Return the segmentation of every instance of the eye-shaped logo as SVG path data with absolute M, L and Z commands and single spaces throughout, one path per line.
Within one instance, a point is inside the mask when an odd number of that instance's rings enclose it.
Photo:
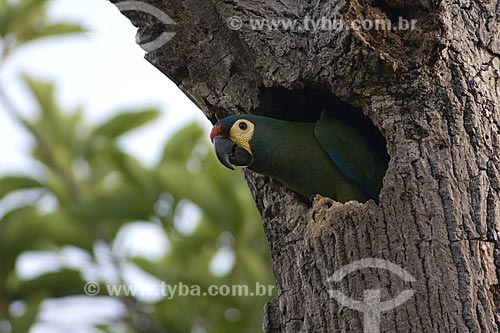
M 355 300 L 347 296 L 339 290 L 329 290 L 329 295 L 337 300 L 338 303 L 351 309 L 364 313 L 364 332 L 376 333 L 380 333 L 380 327 L 381 313 L 386 312 L 401 305 L 410 299 L 414 295 L 414 290 L 408 289 L 403 291 L 395 298 L 381 302 L 381 290 L 377 289 L 364 290 L 363 301 Z M 334 273 L 326 282 L 339 282 L 345 277 L 351 273 L 364 268 L 374 268 L 387 270 L 396 275 L 406 282 L 416 282 L 415 278 L 401 267 L 389 261 L 375 258 L 365 258 L 344 266 L 334 272 Z
M 157 19 L 165 25 L 171 25 L 175 24 L 174 20 L 167 15 L 167 14 L 156 7 L 141 1 L 123 1 L 115 4 L 118 9 L 122 12 L 129 11 L 135 11 L 147 13 L 151 15 Z M 154 40 L 149 42 L 139 44 L 140 47 L 147 52 L 151 52 L 163 46 L 171 40 L 176 34 L 172 32 L 164 32 Z

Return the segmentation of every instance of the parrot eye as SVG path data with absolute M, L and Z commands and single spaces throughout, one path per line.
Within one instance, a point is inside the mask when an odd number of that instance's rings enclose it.
M 249 127 L 248 126 L 246 122 L 240 122 L 239 124 L 239 128 L 244 131 L 245 130 Z

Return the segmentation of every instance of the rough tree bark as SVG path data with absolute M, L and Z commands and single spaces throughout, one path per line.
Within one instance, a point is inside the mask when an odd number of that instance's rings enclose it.
M 318 91 L 335 96 L 343 102 L 325 102 L 325 107 L 352 107 L 361 109 L 385 137 L 390 161 L 378 205 L 373 202 L 340 204 L 324 199 L 315 200 L 312 207 L 272 179 L 245 173 L 263 219 L 279 293 L 278 298 L 265 306 L 264 329 L 268 332 L 363 332 L 363 313 L 343 306 L 329 296 L 329 289 L 337 289 L 360 301 L 366 289 L 381 289 L 381 300 L 391 299 L 407 288 L 415 290 L 413 297 L 402 305 L 382 314 L 380 330 L 384 332 L 498 332 L 500 328 L 500 78 L 500 2 L 481 0 L 410 1 L 394 0 L 265 0 L 224 1 L 220 0 L 146 0 L 176 21 L 176 26 L 164 26 L 148 14 L 129 11 L 125 13 L 139 29 L 139 40 L 152 40 L 166 30 L 176 32 L 175 37 L 163 47 L 147 54 L 147 59 L 176 83 L 212 121 L 231 114 L 255 112 L 285 118 L 305 119 L 318 114 L 317 103 L 313 107 L 293 108 L 286 114 L 287 98 L 298 100 L 316 99 Z M 249 19 L 302 19 L 307 16 L 313 19 L 341 19 L 347 24 L 357 19 L 416 19 L 416 31 L 373 31 L 346 29 L 326 31 L 251 30 Z M 366 268 L 350 274 L 337 284 L 327 280 L 338 268 L 362 258 L 381 258 L 399 265 L 415 278 L 415 282 L 405 283 L 400 277 L 382 270 Z M 244 20 L 239 31 L 228 28 L 227 19 L 235 16 Z

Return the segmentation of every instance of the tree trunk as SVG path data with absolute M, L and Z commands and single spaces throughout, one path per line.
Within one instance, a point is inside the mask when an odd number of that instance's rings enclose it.
M 266 305 L 263 328 L 267 332 L 358 332 L 367 331 L 398 332 L 498 332 L 500 328 L 500 78 L 500 2 L 459 0 L 436 3 L 426 0 L 407 2 L 399 0 L 280 1 L 148 0 L 150 4 L 168 14 L 176 24 L 165 26 L 149 14 L 136 11 L 124 12 L 139 29 L 139 41 L 151 41 L 167 30 L 176 33 L 171 41 L 147 54 L 147 59 L 176 83 L 212 121 L 234 113 L 257 113 L 298 120 L 318 116 L 322 101 L 293 107 L 286 113 L 291 100 L 315 100 L 319 91 L 343 102 L 323 102 L 327 108 L 359 108 L 376 126 L 386 140 L 390 160 L 378 206 L 373 202 L 340 204 L 325 198 L 316 198 L 311 206 L 273 179 L 244 172 L 263 219 L 279 293 L 278 298 Z M 342 29 L 319 29 L 313 32 L 304 28 L 252 29 L 258 19 L 285 19 L 303 21 L 305 17 L 315 22 L 326 19 L 344 23 Z M 361 20 L 388 19 L 414 23 L 414 29 L 381 31 L 349 28 Z M 415 291 L 406 302 L 376 307 L 377 303 L 393 299 L 405 291 Z M 366 304 L 360 309 L 334 297 L 336 292 Z M 410 274 L 389 273 L 393 263 Z M 351 273 L 341 268 L 348 264 L 363 264 Z M 375 257 L 384 261 L 357 260 Z M 385 267 L 366 268 L 382 262 Z

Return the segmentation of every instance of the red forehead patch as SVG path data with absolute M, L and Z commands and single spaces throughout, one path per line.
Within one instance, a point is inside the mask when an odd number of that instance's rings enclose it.
M 210 135 L 210 139 L 213 143 L 214 138 L 220 135 L 222 130 L 221 125 L 217 125 L 217 123 L 212 129 Z

